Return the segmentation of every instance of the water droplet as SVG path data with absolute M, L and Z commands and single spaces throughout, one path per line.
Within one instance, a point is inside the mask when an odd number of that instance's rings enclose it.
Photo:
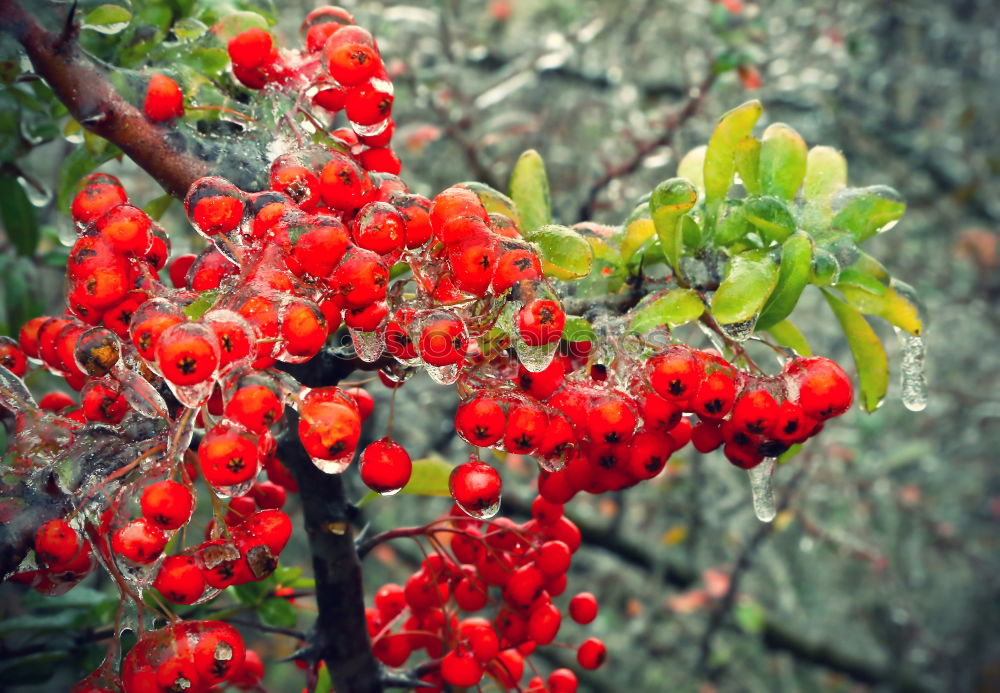
M 895 328 L 902 345 L 901 384 L 901 401 L 908 410 L 916 412 L 923 411 L 926 407 L 928 402 L 927 383 L 925 368 L 925 344 L 922 337 L 910 335 L 899 328 Z
M 23 410 L 38 408 L 35 400 L 21 379 L 4 366 L 0 365 L 0 401 L 6 408 L 15 413 Z
M 32 181 L 28 180 L 23 177 L 18 177 L 18 180 L 31 204 L 37 207 L 43 207 L 49 203 L 52 199 L 52 192 L 53 191 L 36 180 Z
M 179 417 L 173 427 L 168 438 L 167 449 L 167 459 L 172 461 L 181 459 L 184 453 L 188 448 L 193 437 L 194 427 L 197 411 L 193 409 L 186 409 Z
M 328 474 L 339 474 L 344 472 L 351 464 L 353 457 L 353 450 L 352 453 L 348 454 L 332 460 L 320 459 L 314 457 L 311 458 L 314 465 L 321 471 Z
M 501 505 L 501 500 L 499 495 L 494 503 L 485 507 L 467 507 L 456 500 L 456 505 L 464 512 L 471 517 L 482 520 L 490 519 L 498 513 Z
M 131 407 L 144 417 L 156 419 L 166 416 L 167 406 L 162 397 L 146 379 L 121 365 L 120 360 L 113 374 L 122 386 L 122 392 Z
M 519 360 L 526 370 L 533 372 L 541 372 L 551 364 L 559 345 L 559 341 L 551 344 L 536 346 L 529 346 L 518 336 L 514 341 L 515 350 Z
M 355 351 L 359 359 L 365 362 L 370 363 L 374 362 L 381 356 L 384 346 L 383 331 L 366 332 L 349 328 L 349 332 L 351 336 Z
M 754 511 L 757 518 L 763 522 L 772 522 L 776 515 L 776 510 L 773 493 L 772 476 L 775 464 L 775 458 L 765 458 L 761 463 L 748 470 L 750 480 Z
M 248 493 L 253 484 L 253 478 L 239 484 L 228 486 L 213 487 L 217 495 L 223 498 L 230 498 L 244 495 Z
M 443 385 L 449 385 L 456 382 L 460 373 L 460 364 L 453 364 L 445 366 L 433 366 L 425 363 L 425 368 L 429 376 L 437 383 Z
M 208 381 L 192 385 L 184 386 L 176 385 L 169 381 L 165 381 L 176 398 L 184 407 L 197 408 L 204 404 L 211 396 L 214 385 L 214 381 Z
M 759 316 L 755 315 L 750 319 L 742 322 L 720 325 L 721 329 L 726 336 L 731 339 L 738 342 L 744 342 L 751 336 Z

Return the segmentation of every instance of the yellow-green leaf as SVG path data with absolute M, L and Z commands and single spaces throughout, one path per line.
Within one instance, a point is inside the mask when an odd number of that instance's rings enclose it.
M 579 316 L 567 316 L 566 319 L 562 339 L 569 342 L 590 341 L 594 341 L 596 336 L 590 323 L 585 319 Z
M 843 155 L 837 150 L 828 146 L 818 145 L 808 151 L 803 191 L 804 197 L 808 200 L 827 200 L 847 185 L 847 162 Z
M 194 301 L 184 308 L 184 312 L 187 317 L 193 320 L 197 320 L 210 310 L 217 300 L 219 291 L 215 290 L 202 292 Z
M 761 142 L 759 167 L 761 187 L 765 194 L 774 195 L 786 200 L 792 200 L 801 186 L 807 170 L 807 147 L 801 135 L 788 125 L 781 123 L 773 123 L 765 129 Z
M 890 229 L 904 213 L 906 206 L 900 194 L 891 187 L 879 185 L 858 189 L 852 192 L 850 198 L 835 215 L 831 222 L 831 228 L 850 232 L 856 242 L 860 243 L 877 233 Z
M 115 34 L 125 29 L 129 24 L 132 18 L 132 14 L 130 10 L 120 5 L 108 3 L 96 7 L 85 14 L 80 25 L 82 29 L 89 29 L 104 34 Z
M 522 219 L 521 233 L 527 235 L 541 227 L 552 223 L 551 202 L 549 184 L 543 160 L 540 154 L 533 149 L 522 152 L 511 174 L 509 185 L 510 196 Z
M 735 153 L 738 143 L 749 135 L 763 111 L 761 103 L 755 99 L 725 113 L 720 119 L 708 142 L 704 163 L 704 177 L 706 208 L 709 218 L 714 218 L 718 206 L 725 198 L 732 182 L 735 169 Z
M 787 319 L 770 326 L 767 331 L 778 344 L 791 349 L 799 355 L 808 357 L 812 355 L 812 350 L 804 336 L 798 328 Z
M 677 177 L 684 178 L 690 181 L 699 191 L 704 191 L 705 187 L 704 174 L 704 165 L 707 149 L 707 145 L 701 145 L 691 150 L 684 155 L 678 165 L 677 173 Z
M 698 319 L 703 313 L 706 308 L 696 291 L 689 289 L 672 289 L 635 312 L 630 322 L 628 330 L 634 333 L 642 334 L 654 328 L 666 325 L 670 327 L 674 327 L 688 323 Z
M 528 236 L 528 240 L 536 244 L 539 248 L 542 260 L 542 267 L 545 274 L 563 280 L 579 279 L 589 274 L 594 262 L 592 246 L 585 237 L 568 227 L 550 224 L 540 227 Z
M 860 383 L 860 403 L 866 411 L 871 412 L 878 408 L 887 391 L 889 379 L 888 360 L 885 350 L 878 336 L 863 315 L 855 308 L 824 289 L 823 293 L 842 328 L 853 355 Z
M 791 314 L 809 280 L 812 265 L 813 243 L 811 237 L 804 233 L 796 233 L 783 242 L 779 270 L 779 275 L 776 287 L 761 313 L 756 328 L 765 330 L 782 321 Z
M 655 234 L 655 227 L 651 218 L 640 218 L 633 221 L 626 226 L 621 242 L 620 251 L 623 262 L 627 262 L 644 243 Z
M 505 194 L 486 184 L 476 181 L 468 181 L 458 185 L 464 187 L 476 193 L 488 213 L 496 213 L 505 215 L 513 221 L 523 233 L 523 220 L 513 200 Z
M 682 249 L 683 241 L 682 228 L 679 220 L 696 204 L 698 195 L 697 191 L 691 182 L 684 178 L 676 177 L 660 182 L 652 192 L 649 203 L 649 207 L 655 229 L 665 256 L 672 267 L 676 270 Z
M 730 258 L 725 278 L 712 298 L 710 311 L 721 326 L 745 322 L 758 316 L 765 303 L 775 288 L 778 277 L 778 266 L 766 251 L 758 250 L 749 250 Z
M 850 304 L 863 313 L 880 317 L 884 319 L 891 324 L 918 337 L 922 331 L 922 324 L 918 305 L 908 296 L 901 293 L 893 286 L 887 287 L 881 295 L 876 294 L 857 287 L 845 284 L 841 281 L 836 287 Z
M 762 192 L 760 176 L 760 164 L 761 142 L 752 136 L 746 136 L 736 145 L 735 158 L 736 169 L 749 195 L 758 195 Z
M 796 231 L 796 221 L 789 209 L 779 197 L 767 196 L 747 198 L 743 207 L 746 218 L 758 231 L 765 243 L 776 242 L 780 243 Z

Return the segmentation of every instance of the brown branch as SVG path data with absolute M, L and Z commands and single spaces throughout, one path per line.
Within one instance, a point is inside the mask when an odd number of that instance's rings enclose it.
M 141 110 L 124 99 L 107 78 L 104 71 L 73 41 L 73 31 L 56 34 L 45 29 L 17 0 L 0 0 L 0 31 L 11 34 L 23 47 L 35 70 L 53 90 L 57 97 L 81 125 L 115 145 L 160 183 L 171 195 L 183 199 L 192 182 L 209 173 L 208 162 L 179 152 L 168 143 L 167 129 L 147 121 Z
M 383 692 L 382 669 L 373 656 L 365 619 L 362 573 L 351 530 L 351 523 L 355 509 L 348 503 L 341 475 L 323 473 L 313 464 L 297 435 L 298 415 L 288 408 L 285 414 L 288 434 L 283 436 L 279 444 L 279 455 L 292 472 L 299 486 L 306 533 L 308 537 L 316 583 L 317 618 L 312 628 L 306 653 L 311 658 L 325 661 L 332 678 L 334 689 L 348 693 L 379 693 Z
M 608 167 L 604 174 L 591 185 L 578 214 L 578 220 L 590 220 L 595 210 L 597 200 L 603 191 L 614 181 L 635 172 L 642 164 L 645 159 L 657 149 L 669 145 L 680 128 L 698 112 L 717 77 L 717 72 L 711 71 L 704 79 L 681 109 L 670 115 L 665 122 L 659 135 L 649 140 L 637 143 L 635 151 L 631 157 L 617 166 Z

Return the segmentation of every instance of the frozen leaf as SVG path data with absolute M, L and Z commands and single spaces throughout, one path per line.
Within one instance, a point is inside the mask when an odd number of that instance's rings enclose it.
M 749 195 L 761 195 L 760 164 L 761 142 L 752 136 L 746 136 L 736 145 L 735 156 L 736 169 Z
M 816 146 L 808 151 L 803 191 L 804 197 L 809 201 L 826 201 L 847 185 L 847 164 L 843 155 L 836 149 L 826 146 Z
M 764 307 L 758 320 L 757 328 L 765 330 L 782 321 L 790 315 L 795 307 L 803 290 L 808 283 L 812 264 L 813 242 L 807 234 L 798 233 L 791 236 L 783 243 L 777 285 Z
M 80 25 L 82 29 L 89 29 L 104 34 L 115 34 L 125 29 L 130 23 L 132 15 L 129 9 L 120 5 L 107 3 L 96 7 L 85 14 Z
M 761 103 L 755 99 L 741 105 L 723 115 L 710 138 L 705 155 L 704 168 L 704 178 L 706 207 L 709 218 L 714 218 L 716 210 L 725 198 L 732 183 L 735 170 L 735 153 L 738 143 L 750 134 L 763 110 Z
M 756 318 L 773 291 L 778 279 L 778 266 L 766 251 L 750 250 L 732 257 L 729 262 L 725 278 L 712 298 L 711 309 L 713 315 L 720 325 L 739 323 Z
M 853 190 L 841 200 L 841 205 L 831 222 L 831 228 L 850 232 L 856 242 L 860 243 L 874 235 L 892 228 L 905 212 L 906 205 L 899 193 L 891 187 L 881 185 Z
M 524 235 L 530 235 L 539 228 L 552 223 L 551 201 L 548 178 L 541 155 L 536 150 L 527 150 L 521 154 L 512 171 L 509 185 L 510 195 L 523 221 L 521 230 Z
M 765 129 L 761 142 L 759 167 L 761 187 L 765 194 L 774 195 L 786 200 L 793 200 L 804 179 L 807 166 L 807 147 L 801 135 L 788 125 L 781 123 L 773 123 Z
M 853 354 L 860 383 L 861 406 L 870 413 L 878 408 L 887 391 L 889 377 L 888 360 L 885 350 L 878 336 L 864 317 L 858 310 L 835 296 L 829 290 L 824 290 L 824 295 L 840 324 Z
M 512 220 L 520 230 L 524 231 L 524 221 L 514 201 L 510 197 L 486 184 L 474 181 L 457 184 L 474 192 L 479 198 L 487 212 L 503 214 Z
M 765 243 L 776 242 L 781 243 L 796 230 L 796 221 L 783 201 L 773 196 L 747 198 L 743 207 L 746 218 L 758 231 Z
M 704 165 L 707 149 L 707 145 L 701 145 L 687 152 L 678 164 L 677 177 L 687 179 L 700 191 L 704 191 L 705 187 L 704 169 Z
M 893 286 L 883 288 L 882 295 L 839 282 L 836 287 L 850 304 L 863 313 L 880 317 L 896 327 L 912 335 L 920 335 L 922 331 L 922 324 L 919 307 L 910 294 L 898 291 L 897 286 L 902 283 L 894 282 Z
M 446 497 L 450 497 L 449 480 L 454 465 L 436 456 L 414 460 L 412 464 L 412 472 L 409 482 L 401 489 L 400 494 Z M 380 497 L 376 492 L 370 491 L 356 504 L 360 507 L 374 499 Z
M 545 274 L 563 280 L 570 280 L 585 277 L 590 273 L 594 261 L 592 248 L 587 239 L 568 227 L 556 225 L 545 225 L 527 236 L 528 240 L 538 245 L 542 259 L 542 266 Z
M 263 622 L 273 626 L 287 628 L 295 628 L 297 621 L 297 615 L 294 607 L 288 600 L 281 598 L 276 597 L 267 599 L 258 607 L 257 612 Z
M 566 342 L 594 341 L 596 336 L 590 323 L 584 318 L 577 316 L 567 316 L 562 337 Z
M 651 218 L 639 218 L 630 222 L 625 228 L 624 234 L 621 241 L 620 249 L 622 260 L 627 263 L 632 257 L 655 233 L 655 227 Z
M 40 237 L 35 210 L 28 198 L 23 186 L 16 177 L 3 174 L 0 178 L 0 217 L 7 237 L 20 255 L 30 256 L 34 254 Z
M 795 325 L 786 319 L 778 323 L 770 326 L 767 330 L 769 333 L 779 345 L 792 349 L 796 354 L 807 357 L 812 355 L 811 349 L 805 338 Z
M 680 222 L 684 215 L 693 208 L 697 201 L 698 192 L 690 181 L 680 176 L 660 182 L 654 189 L 649 200 L 649 207 L 655 230 L 665 257 L 670 265 L 677 270 L 683 245 L 683 228 Z
M 654 328 L 665 325 L 673 327 L 691 322 L 699 318 L 706 309 L 698 293 L 690 289 L 674 289 L 653 301 L 635 313 L 629 324 L 629 331 L 640 334 L 644 333 Z

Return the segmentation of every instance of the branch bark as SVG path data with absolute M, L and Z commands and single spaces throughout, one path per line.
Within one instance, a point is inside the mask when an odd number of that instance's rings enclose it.
M 166 129 L 149 122 L 139 108 L 125 100 L 107 78 L 104 72 L 74 41 L 71 32 L 56 34 L 47 30 L 16 0 L 0 0 L 0 31 L 11 34 L 23 47 L 37 74 L 44 79 L 71 114 L 83 127 L 113 143 L 154 178 L 173 196 L 183 199 L 192 182 L 209 174 L 209 165 L 205 161 L 177 151 L 168 141 Z
M 335 690 L 347 693 L 381 693 L 383 689 L 382 669 L 373 655 L 366 624 L 361 566 L 351 531 L 353 508 L 347 500 L 341 475 L 323 473 L 311 461 L 297 436 L 298 416 L 292 409 L 286 409 L 287 433 L 279 442 L 278 454 L 294 475 L 299 486 L 306 532 L 308 536 L 315 578 L 318 615 L 309 638 L 308 655 L 326 662 Z

